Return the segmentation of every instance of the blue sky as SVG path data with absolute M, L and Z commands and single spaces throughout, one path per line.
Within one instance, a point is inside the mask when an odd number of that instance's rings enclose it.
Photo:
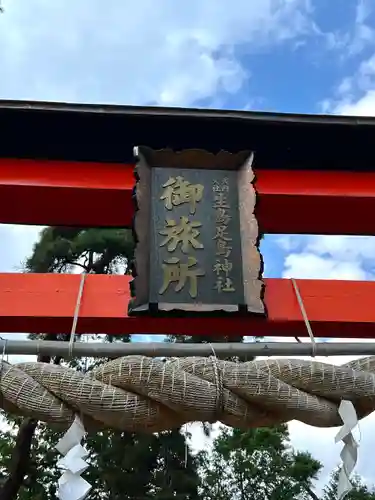
M 306 113 L 327 113 L 375 116 L 375 3 L 371 0 L 182 0 L 111 0 L 107 2 L 93 0 L 1 0 L 5 11 L 0 17 L 0 99 L 19 99 L 101 103 L 191 106 Z M 275 235 L 266 237 L 262 243 L 266 276 L 373 280 L 375 273 L 375 238 Z M 0 272 L 19 270 L 38 234 L 38 228 L 8 226 L 0 226 L 0 240 L 7 243 L 0 248 Z M 310 450 L 326 464 L 325 476 L 338 461 L 340 449 L 333 445 L 334 430 L 307 429 L 303 424 L 292 423 L 291 428 L 293 442 L 297 447 Z M 359 471 L 370 480 L 373 474 L 366 460 L 375 444 L 370 430 L 375 421 L 371 417 L 363 423 Z
M 333 0 L 329 2 L 322 0 L 216 0 L 181 2 L 161 0 L 156 9 L 152 0 L 111 0 L 104 9 L 99 0 L 54 0 L 2 0 L 5 12 L 0 18 L 1 98 L 137 104 L 176 105 L 271 110 L 308 113 L 331 112 L 353 112 L 357 104 L 371 92 L 375 14 L 371 0 Z

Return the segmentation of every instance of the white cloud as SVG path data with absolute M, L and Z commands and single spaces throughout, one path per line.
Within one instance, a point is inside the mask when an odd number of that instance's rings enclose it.
M 335 437 L 339 428 L 316 428 L 297 421 L 292 421 L 289 424 L 290 438 L 294 448 L 301 451 L 308 451 L 318 460 L 323 464 L 323 468 L 318 480 L 316 483 L 317 493 L 320 493 L 328 481 L 331 473 L 337 466 L 341 465 L 340 453 L 343 447 L 342 442 L 335 444 Z M 355 472 L 360 475 L 365 482 L 371 486 L 374 484 L 373 471 L 369 463 L 368 457 L 372 456 L 372 451 L 375 446 L 375 437 L 372 431 L 375 424 L 375 414 L 373 413 L 360 421 L 358 427 L 354 432 L 355 437 L 360 445 L 358 455 L 358 461 Z M 328 363 L 336 365 L 340 365 L 363 356 L 333 356 L 328 358 L 322 357 L 316 357 L 314 360 Z M 366 343 L 372 341 L 357 339 L 331 339 L 331 341 L 344 342 L 361 342 Z M 311 357 L 299 357 L 299 359 L 311 359 Z M 306 343 L 310 340 L 303 339 Z
M 375 116 L 375 89 L 370 89 L 364 93 L 362 97 L 357 100 L 353 99 L 348 100 L 346 99 L 339 103 L 338 104 L 335 109 L 336 113 L 337 114 L 357 116 Z
M 314 236 L 308 238 L 306 248 L 309 251 L 321 256 L 326 255 L 330 255 L 345 262 L 351 262 L 359 260 L 368 260 L 375 261 L 375 237 L 359 236 Z
M 367 238 L 343 237 L 320 237 L 314 236 L 302 238 L 293 236 L 278 238 L 280 244 L 289 251 L 297 252 L 301 250 L 300 254 L 294 253 L 286 258 L 296 272 L 296 264 L 287 258 L 300 255 L 313 255 L 317 260 L 298 264 L 302 274 L 305 266 L 314 269 L 315 277 L 326 277 L 325 272 L 338 273 L 334 277 L 342 278 L 343 267 L 336 267 L 336 272 L 331 262 L 328 267 L 323 267 L 326 258 L 334 260 L 354 273 L 354 262 L 358 263 L 358 269 L 362 270 L 362 262 L 371 262 L 375 254 L 373 250 L 375 243 L 375 239 Z M 331 472 L 340 461 L 341 445 L 334 445 L 334 439 L 337 429 L 324 429 L 314 428 L 293 420 L 289 425 L 292 445 L 297 449 L 303 451 L 307 450 L 325 466 L 316 487 L 318 493 L 326 483 Z M 11 227 L 2 228 L 7 231 L 13 240 L 8 240 L 10 251 L 5 264 L 9 267 L 3 271 L 10 270 L 27 255 L 29 255 L 38 232 L 38 228 Z M 372 456 L 372 451 L 375 445 L 371 430 L 374 424 L 374 416 L 369 416 L 361 422 L 361 444 L 359 452 L 359 462 L 356 471 L 360 474 L 370 483 L 372 475 L 371 466 L 367 458 Z M 193 435 L 190 441 L 193 451 L 210 448 L 213 440 L 204 436 L 200 423 L 190 424 L 187 429 Z M 328 358 L 317 357 L 317 361 L 324 361 L 339 364 L 348 361 L 348 357 L 340 357 Z M 10 357 L 10 362 L 24 361 L 30 358 L 22 357 Z M 214 438 L 219 431 L 220 426 L 215 424 L 213 434 Z M 14 334 L 6 338 L 20 339 L 25 337 Z M 284 341 L 293 342 L 294 338 L 283 338 Z M 271 338 L 268 341 L 276 341 L 281 339 Z M 308 355 L 301 359 L 312 359 Z M 309 339 L 302 339 L 303 342 L 309 342 Z M 148 335 L 144 340 L 151 340 Z
M 299 451 L 309 451 L 315 459 L 319 460 L 324 466 L 315 485 L 317 494 L 321 494 L 324 487 L 329 482 L 329 477 L 333 470 L 341 464 L 340 453 L 343 447 L 342 443 L 335 443 L 335 437 L 339 428 L 318 428 L 293 420 L 288 424 L 292 447 Z M 372 414 L 360 421 L 358 428 L 353 432 L 360 445 L 358 462 L 355 472 L 361 476 L 365 482 L 370 485 L 374 484 L 372 462 L 368 460 L 375 446 L 375 438 L 372 431 L 375 423 L 375 414 Z M 192 435 L 190 443 L 194 452 L 205 449 L 210 449 L 212 445 L 212 439 L 218 435 L 221 425 L 215 423 L 213 435 L 209 438 L 204 435 L 200 424 L 195 423 L 187 426 Z M 327 358 L 319 356 L 313 359 L 309 356 L 298 356 L 299 359 L 303 359 L 340 365 L 360 357 L 358 356 L 335 356 Z M 273 337 L 266 340 L 270 341 L 295 343 L 295 338 L 281 338 Z M 358 339 L 330 339 L 340 342 L 358 342 Z M 300 339 L 304 342 L 309 343 L 309 339 Z M 265 359 L 259 355 L 258 359 Z M 287 358 L 296 358 L 294 355 Z M 370 341 L 364 339 L 365 343 Z
M 360 263 L 352 262 L 343 262 L 333 259 L 326 258 L 310 253 L 301 253 L 299 254 L 291 254 L 286 257 L 285 262 L 285 268 L 283 273 L 283 277 L 288 278 L 317 279 L 335 279 L 358 280 L 362 280 L 366 279 L 366 273 L 361 267 Z
M 327 277 L 341 279 L 374 279 L 375 251 L 375 237 L 336 237 L 322 236 L 320 237 L 310 237 L 302 243 L 293 241 L 294 247 L 292 251 L 300 251 L 286 257 L 284 274 L 288 274 L 302 277 L 315 277 L 320 278 Z M 326 100 L 322 103 L 322 111 L 336 114 L 360 116 L 375 116 L 375 52 L 371 57 L 361 62 L 356 72 L 343 79 L 336 89 L 334 97 Z M 291 436 L 294 446 L 302 450 L 307 449 L 325 465 L 318 483 L 318 491 L 322 488 L 327 481 L 333 468 L 340 463 L 339 454 L 342 446 L 334 445 L 335 429 L 316 429 L 297 422 L 291 422 L 290 427 Z M 372 431 L 375 421 L 375 415 L 371 414 L 360 422 L 361 445 L 359 451 L 359 460 L 356 470 L 368 484 L 373 484 L 373 472 L 369 467 L 369 458 L 372 454 L 375 444 Z M 370 5 L 368 1 L 363 1 L 358 3 L 357 16 L 357 22 L 364 23 L 370 11 Z M 339 364 L 349 361 L 347 357 L 328 358 L 330 363 Z M 370 33 L 363 29 L 361 33 L 366 36 L 370 35 L 373 43 L 374 30 Z M 362 341 L 359 339 L 340 339 L 341 342 L 346 341 Z
M 98 0 L 53 0 L 14 0 L 5 4 L 5 12 L 0 18 L 0 98 L 55 100 L 64 101 L 128 103 L 137 104 L 153 102 L 164 105 L 188 105 L 200 99 L 211 97 L 220 92 L 236 93 L 249 74 L 236 56 L 236 47 L 246 45 L 246 51 L 251 52 L 309 34 L 311 29 L 309 0 L 234 0 L 230 2 L 223 0 L 194 0 L 181 2 L 162 0 L 156 4 L 150 0 L 117 0 L 104 4 Z
M 335 468 L 341 464 L 340 453 L 343 447 L 342 443 L 335 444 L 335 437 L 339 428 L 317 428 L 295 420 L 288 423 L 292 446 L 297 450 L 302 451 L 309 451 L 315 459 L 319 460 L 323 464 L 323 468 L 319 477 L 315 484 L 317 493 L 320 494 L 329 480 L 329 476 Z M 371 414 L 359 422 L 358 428 L 354 432 L 355 437 L 360 443 L 358 463 L 355 472 L 360 475 L 367 484 L 371 485 L 374 483 L 373 476 L 373 468 L 368 458 L 372 455 L 372 451 L 375 446 L 375 437 L 372 432 L 375 422 L 375 414 Z M 294 358 L 329 363 L 335 365 L 340 365 L 364 356 L 334 356 L 328 357 L 318 356 L 314 358 L 310 356 L 295 356 L 289 355 L 288 358 Z M 270 342 L 287 342 L 292 344 L 297 342 L 293 337 L 280 339 L 275 336 L 265 339 Z M 361 342 L 366 343 L 374 341 L 362 339 L 330 339 L 329 342 Z M 301 338 L 302 343 L 310 343 L 310 340 L 306 338 Z M 260 355 L 258 359 L 265 359 Z
M 0 239 L 1 243 L 0 254 L 0 272 L 18 272 L 22 269 L 25 258 L 29 256 L 40 231 L 40 227 L 32 226 L 21 226 L 6 224 L 0 225 Z
M 374 10 L 374 6 L 372 0 L 358 0 L 356 5 L 352 23 L 349 28 L 335 30 L 327 33 L 321 32 L 317 26 L 316 31 L 325 38 L 328 49 L 338 51 L 342 60 L 346 60 L 350 57 L 356 56 L 369 47 L 373 46 L 375 39 L 375 30 L 371 19 L 369 19 Z
M 375 237 L 333 236 L 289 236 L 278 237 L 276 241 L 284 252 L 288 252 L 284 261 L 283 277 L 291 277 L 313 279 L 344 279 L 365 280 L 374 279 L 375 253 Z M 337 428 L 327 429 L 314 428 L 300 422 L 292 421 L 289 425 L 291 440 L 294 447 L 302 451 L 307 450 L 317 459 L 323 463 L 324 467 L 316 485 L 318 494 L 327 482 L 330 474 L 335 467 L 340 464 L 340 453 L 343 445 L 335 445 L 334 438 L 337 432 Z M 369 484 L 373 483 L 373 474 L 369 467 L 368 457 L 372 456 L 372 451 L 375 445 L 375 439 L 371 430 L 375 422 L 375 415 L 371 414 L 360 422 L 361 445 L 359 451 L 359 459 L 356 471 Z M 342 364 L 360 356 L 335 356 L 330 358 L 316 357 L 316 361 L 322 361 L 334 364 Z M 369 340 L 353 339 L 329 339 L 341 342 L 369 342 Z M 310 357 L 297 356 L 301 359 L 312 359 Z M 292 338 L 282 340 L 292 342 Z M 310 339 L 300 339 L 306 343 Z
M 156 3 L 149 0 L 100 2 L 96 0 L 12 0 L 4 1 L 5 13 L 0 18 L 0 98 L 142 104 L 151 103 L 187 106 L 202 99 L 216 97 L 215 104 L 220 103 L 219 93 L 235 94 L 252 74 L 237 56 L 237 48 L 249 53 L 270 48 L 289 40 L 299 44 L 314 31 L 309 0 L 228 0 L 184 1 L 162 0 Z M 315 277 L 362 277 L 366 272 L 361 262 L 371 262 L 371 245 L 361 241 L 361 252 L 343 250 L 348 241 L 335 242 L 311 239 L 300 252 L 300 244 L 291 237 L 285 245 L 289 244 L 285 273 Z M 11 226 L 0 226 L 0 272 L 19 270 L 25 257 L 30 254 L 39 229 Z M 331 438 L 335 431 L 306 428 L 303 424 L 291 423 L 292 442 L 303 449 L 308 449 L 325 462 L 329 471 L 338 454 Z M 345 44 L 357 52 L 372 40 L 373 33 L 367 24 L 367 4 L 363 0 L 358 5 L 355 31 Z M 338 88 L 342 109 L 350 113 L 357 85 L 350 78 Z M 361 84 L 368 100 L 360 105 L 368 110 L 372 100 L 371 87 L 372 70 L 370 59 L 361 71 Z M 209 445 L 195 424 L 193 435 L 193 447 L 197 449 Z M 340 43 L 344 40 L 337 36 L 332 42 Z
M 333 236 L 308 236 L 304 237 L 294 236 L 278 237 L 276 241 L 283 250 L 288 252 L 284 262 L 283 277 L 290 277 L 310 279 L 336 279 L 359 280 L 374 279 L 375 257 L 375 237 Z
M 356 72 L 353 74 L 344 78 L 339 84 L 335 90 L 333 98 L 325 99 L 321 104 L 321 108 L 323 112 L 352 116 L 375 116 L 375 52 L 371 57 L 361 62 Z
M 308 450 L 316 459 L 322 462 L 323 468 L 318 481 L 316 483 L 317 493 L 320 493 L 323 488 L 327 483 L 330 475 L 335 468 L 341 464 L 340 453 L 343 447 L 342 443 L 335 444 L 334 438 L 338 431 L 338 428 L 323 429 L 312 427 L 297 421 L 292 421 L 289 425 L 290 437 L 295 449 L 302 451 Z M 373 429 L 375 422 L 375 413 L 361 420 L 359 427 L 355 432 L 356 438 L 360 437 L 359 442 L 358 461 L 355 472 L 360 475 L 367 484 L 374 485 L 373 467 L 369 459 L 373 454 L 373 450 L 375 446 L 375 438 L 373 435 Z

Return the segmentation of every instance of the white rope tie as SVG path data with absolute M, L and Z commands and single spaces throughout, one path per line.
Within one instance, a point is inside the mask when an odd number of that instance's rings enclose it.
M 87 469 L 89 465 L 85 460 L 88 456 L 87 451 L 82 447 L 81 442 L 85 434 L 85 430 L 80 417 L 77 414 L 72 425 L 58 443 L 56 449 L 65 457 L 58 461 L 57 465 L 64 471 L 58 482 L 58 498 L 61 500 L 83 500 L 88 494 L 92 486 L 80 476 Z M 86 275 L 86 270 L 81 275 L 81 279 L 76 302 L 72 326 L 69 341 L 69 349 L 68 358 L 73 358 L 73 350 L 78 320 L 83 294 Z
M 73 320 L 70 336 L 69 343 L 69 355 L 68 353 L 69 358 L 72 358 L 73 353 L 73 349 L 75 338 L 77 324 L 81 305 L 84 287 L 86 275 L 86 272 L 82 272 L 81 277 L 80 284 L 76 302 Z
M 214 415 L 214 424 L 221 417 L 223 409 L 223 402 L 224 390 L 222 374 L 218 364 L 218 359 L 215 351 L 212 344 L 210 342 L 210 346 L 214 356 L 210 356 L 213 366 L 213 370 L 215 379 L 216 395 L 216 405 Z
M 305 324 L 307 330 L 311 341 L 312 351 L 311 355 L 312 357 L 316 357 L 316 353 L 317 349 L 316 341 L 313 333 L 312 328 L 305 309 L 302 297 L 300 293 L 299 288 L 295 279 L 291 277 L 291 279 L 294 289 L 296 296 L 301 312 L 302 316 L 304 320 Z
M 343 441 L 344 446 L 340 455 L 343 463 L 339 475 L 336 500 L 343 500 L 349 494 L 352 489 L 352 485 L 350 481 L 350 476 L 354 469 L 357 462 L 358 448 L 359 445 L 355 439 L 352 432 L 358 425 L 358 420 L 355 408 L 352 402 L 343 399 L 340 404 L 338 411 L 343 423 L 342 427 L 335 438 L 335 442 Z M 311 341 L 312 349 L 312 357 L 316 357 L 316 343 L 312 329 L 304 305 L 296 280 L 292 278 L 292 282 L 304 321 Z

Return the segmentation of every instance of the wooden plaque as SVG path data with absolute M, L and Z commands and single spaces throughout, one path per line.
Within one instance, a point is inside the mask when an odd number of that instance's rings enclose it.
M 259 236 L 258 225 L 254 212 L 256 201 L 256 193 L 253 185 L 254 175 L 252 168 L 253 155 L 250 151 L 233 154 L 223 151 L 215 155 L 203 150 L 185 150 L 178 152 L 166 149 L 157 151 L 144 147 L 136 147 L 135 152 L 136 165 L 135 172 L 136 183 L 134 190 L 135 215 L 133 229 L 136 243 L 135 258 L 132 267 L 131 300 L 129 306 L 129 314 L 135 315 L 144 313 L 165 314 L 172 311 L 176 314 L 207 314 L 221 312 L 234 314 L 249 313 L 266 314 L 263 299 L 262 260 L 259 250 Z

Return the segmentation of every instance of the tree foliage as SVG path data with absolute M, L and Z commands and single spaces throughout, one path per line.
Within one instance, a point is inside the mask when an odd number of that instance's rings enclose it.
M 86 445 L 90 453 L 90 466 L 84 475 L 93 486 L 88 500 L 142 500 L 146 499 L 163 500 L 175 499 L 200 500 L 317 500 L 318 496 L 314 492 L 313 484 L 322 466 L 307 453 L 296 453 L 290 446 L 287 425 L 277 427 L 243 430 L 226 428 L 213 442 L 212 453 L 206 451 L 194 456 L 186 446 L 185 437 L 178 430 L 150 435 L 144 435 L 106 430 L 88 436 Z M 0 431 L 0 500 L 51 500 L 56 498 L 56 486 L 60 473 L 55 466 L 58 456 L 54 446 L 62 434 L 35 420 L 4 416 L 7 426 Z M 123 229 L 116 230 L 50 227 L 43 230 L 32 254 L 25 263 L 25 272 L 71 272 L 78 268 L 91 273 L 128 273 L 128 261 L 133 257 L 133 239 L 130 231 Z M 375 493 L 356 478 L 353 492 L 348 496 L 348 500 L 375 500 Z M 213 344 L 229 340 L 228 338 L 202 335 L 194 338 L 186 336 L 170 336 L 167 341 L 180 342 L 208 342 Z M 326 487 L 322 500 L 334 500 L 337 488 L 337 472 Z M 62 331 L 60 335 L 43 335 L 49 339 L 69 340 L 69 334 Z M 106 336 L 104 341 L 130 341 L 130 335 L 115 338 Z M 73 366 L 80 371 L 87 368 L 81 360 L 73 360 Z M 61 359 L 44 357 L 39 361 L 60 363 Z M 231 341 L 243 341 L 243 336 L 231 337 Z M 210 427 L 204 426 L 208 435 Z
M 351 492 L 345 497 L 345 500 L 375 500 L 375 489 L 367 486 L 361 479 L 358 475 L 354 475 L 351 479 L 351 481 L 353 488 Z M 339 473 L 339 469 L 337 469 L 331 474 L 330 480 L 328 484 L 324 489 L 323 496 L 322 500 L 337 500 L 337 492 Z
M 39 241 L 35 244 L 33 252 L 26 262 L 26 269 L 31 272 L 70 272 L 75 265 L 81 267 L 87 272 L 94 272 L 100 274 L 116 273 L 120 265 L 126 266 L 133 256 L 134 245 L 131 231 L 126 229 L 99 229 L 61 228 L 49 227 L 42 231 Z
M 196 470 L 196 461 L 187 447 L 184 436 L 178 431 L 165 432 L 152 435 L 142 435 L 116 431 L 105 430 L 88 436 L 86 445 L 90 453 L 91 466 L 84 475 L 93 486 L 89 499 L 94 500 L 160 499 L 175 498 L 198 500 L 197 491 L 199 480 Z M 118 230 L 50 227 L 43 230 L 32 254 L 25 263 L 25 272 L 71 272 L 78 267 L 86 272 L 105 274 L 127 272 L 127 265 L 133 254 L 133 240 L 130 230 L 122 229 Z M 17 474 L 17 466 L 14 466 L 14 457 L 21 455 L 30 458 L 26 474 L 18 488 L 18 499 L 23 500 L 47 500 L 56 498 L 56 486 L 60 473 L 56 468 L 57 453 L 54 447 L 61 435 L 42 423 L 35 423 L 36 430 L 32 426 L 33 420 L 9 419 L 10 428 L 0 434 L 0 451 L 2 458 L 2 465 L 0 475 L 3 485 Z M 31 446 L 24 446 L 21 451 L 16 447 L 17 433 L 27 422 Z M 69 339 L 69 334 L 63 332 L 59 335 L 43 335 L 49 339 Z M 106 337 L 106 341 L 130 341 L 129 335 L 125 335 L 120 338 Z M 74 360 L 74 366 L 82 371 L 84 367 L 81 361 Z M 5 500 L 15 499 L 16 496 L 3 496 L 0 490 L 0 498 Z M 61 359 L 48 359 L 40 361 L 60 363 Z
M 237 429 L 226 429 L 215 439 L 212 452 L 201 452 L 199 456 L 200 464 L 200 471 L 203 479 L 201 490 L 202 500 L 231 500 L 235 499 L 248 500 L 301 500 L 313 498 L 313 490 L 312 481 L 316 479 L 322 465 L 307 453 L 295 453 L 289 445 L 289 438 L 287 425 L 281 425 L 273 428 L 265 428 L 251 429 L 244 431 Z

